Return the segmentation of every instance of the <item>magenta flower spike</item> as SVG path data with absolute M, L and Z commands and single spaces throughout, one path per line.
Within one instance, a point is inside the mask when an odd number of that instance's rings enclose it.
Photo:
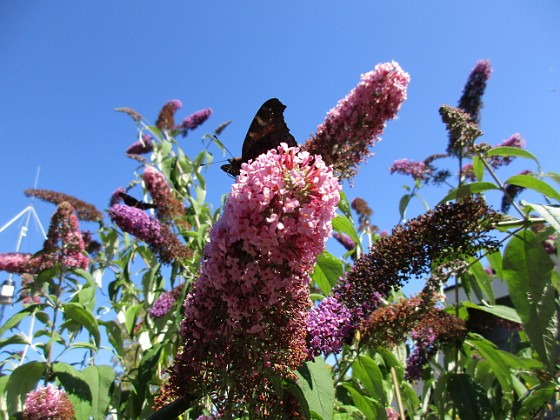
M 309 297 L 309 273 L 332 230 L 331 223 L 339 198 L 339 185 L 330 168 L 326 167 L 321 158 L 283 145 L 260 156 L 249 164 L 244 164 L 227 200 L 222 217 L 212 228 L 200 270 L 200 275 L 184 303 L 185 310 L 181 328 L 183 348 L 170 370 L 170 381 L 162 390 L 161 404 L 192 393 L 211 393 L 213 401 L 219 412 L 227 412 L 239 403 L 253 413 L 257 410 L 281 410 L 278 396 L 267 378 L 275 374 L 289 379 L 294 371 L 306 358 L 307 312 L 311 304 Z

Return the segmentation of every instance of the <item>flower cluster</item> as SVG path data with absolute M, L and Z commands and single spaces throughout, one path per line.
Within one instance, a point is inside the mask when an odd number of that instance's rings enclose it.
M 101 212 L 96 207 L 77 198 L 63 193 L 42 189 L 28 189 L 23 192 L 28 197 L 35 197 L 47 202 L 49 202 L 58 205 L 65 201 L 72 205 L 76 212 L 79 220 L 88 221 L 98 221 L 102 220 L 103 216 Z
M 152 318 L 157 319 L 164 317 L 173 307 L 175 303 L 180 297 L 184 287 L 184 284 L 180 284 L 168 292 L 163 292 L 153 303 L 150 309 L 149 314 Z
M 260 156 L 249 164 L 244 164 L 227 200 L 222 217 L 212 228 L 200 270 L 200 275 L 184 303 L 185 315 L 181 324 L 182 352 L 178 354 L 170 370 L 169 382 L 163 388 L 159 404 L 189 395 L 210 393 L 217 411 L 232 416 L 245 410 L 275 417 L 284 407 L 271 381 L 272 376 L 292 377 L 293 371 L 307 358 L 306 341 L 306 319 L 309 306 L 309 274 L 331 231 L 331 223 L 339 198 L 339 186 L 336 179 L 320 158 L 294 148 L 287 149 L 285 144 Z
M 483 108 L 482 97 L 486 88 L 487 81 L 489 80 L 492 69 L 489 60 L 479 60 L 471 72 L 463 91 L 458 107 L 469 114 L 473 121 L 478 124 L 480 123 L 480 110 Z
M 32 254 L 26 253 L 0 253 L 0 271 L 4 271 L 15 274 L 20 274 L 28 272 L 29 268 L 27 267 L 28 263 L 31 258 Z
M 24 273 L 21 277 L 21 290 L 19 295 L 19 299 L 21 300 L 22 304 L 26 305 L 34 303 L 41 303 L 43 300 L 41 296 L 44 296 L 45 290 L 39 286 L 36 285 L 34 276 L 28 273 Z
M 426 180 L 429 176 L 428 171 L 429 167 L 422 161 L 417 162 L 405 158 L 394 161 L 389 170 L 391 174 L 395 173 L 399 173 L 403 175 L 408 175 L 412 176 L 416 180 Z
M 515 133 L 507 139 L 495 147 L 505 147 L 524 148 L 526 143 L 519 133 Z M 510 156 L 492 156 L 489 160 L 489 164 L 496 169 L 502 166 L 507 166 L 513 161 L 514 157 Z
M 212 108 L 207 108 L 195 112 L 184 119 L 175 129 L 179 131 L 183 136 L 183 137 L 187 136 L 189 130 L 191 131 L 195 129 L 201 125 L 209 118 L 212 113 Z
M 520 186 L 506 183 L 504 187 L 504 194 L 502 198 L 501 205 L 501 210 L 503 213 L 507 213 L 514 202 L 521 192 L 525 190 L 525 188 Z M 533 172 L 529 170 L 525 170 L 521 172 L 520 171 L 519 175 L 527 175 Z
M 482 97 L 486 88 L 486 84 L 490 77 L 492 71 L 489 60 L 479 60 L 472 70 L 463 91 L 462 97 L 460 99 L 458 106 L 460 110 L 464 111 L 469 121 L 478 126 L 480 122 L 480 111 L 483 105 L 482 101 Z M 450 130 L 449 134 L 448 153 L 457 155 L 460 150 L 465 146 L 464 141 L 456 131 Z
M 439 110 L 440 115 L 448 130 L 450 141 L 447 150 L 448 153 L 452 155 L 467 157 L 472 155 L 475 140 L 483 134 L 479 129 L 477 124 L 473 121 L 468 113 L 457 108 L 447 105 L 442 105 Z
M 379 141 L 387 121 L 395 118 L 402 104 L 406 98 L 406 93 L 410 78 L 396 62 L 378 64 L 374 70 L 362 75 L 360 83 L 328 113 L 323 123 L 318 127 L 315 135 L 308 139 L 303 148 L 312 154 L 320 154 L 327 165 L 333 165 L 335 173 L 340 179 L 351 179 L 357 172 L 358 165 L 372 154 L 369 148 L 374 144 L 375 140 Z
M 318 306 L 310 309 L 307 320 L 309 357 L 317 356 L 322 353 L 327 354 L 331 352 L 339 352 L 343 343 L 352 330 L 350 322 L 351 318 L 350 313 L 346 307 L 338 302 L 334 297 L 330 296 L 320 302 Z
M 335 232 L 334 231 L 333 236 L 347 251 L 351 251 L 355 249 L 356 248 L 356 244 L 350 237 L 350 236 L 344 233 Z
M 29 261 L 28 266 L 32 269 L 28 272 L 33 272 L 38 271 L 58 265 L 68 268 L 78 268 L 87 269 L 89 263 L 89 259 L 85 253 L 85 246 L 73 205 L 67 202 L 62 202 L 57 208 L 51 219 L 49 230 L 41 253 Z
M 175 125 L 174 115 L 178 109 L 182 108 L 182 102 L 177 99 L 170 100 L 161 108 L 160 112 L 156 121 L 156 127 L 161 131 L 165 130 L 169 131 L 174 129 Z
M 155 205 L 158 218 L 163 221 L 167 221 L 184 214 L 184 206 L 174 195 L 165 178 L 159 171 L 152 166 L 145 167 L 143 177 L 146 188 L 150 194 Z
M 137 155 L 146 154 L 152 152 L 153 150 L 152 136 L 148 134 L 143 134 L 140 140 L 136 141 L 127 148 L 126 153 L 132 155 Z
M 558 236 L 556 235 L 550 235 L 543 243 L 545 250 L 548 254 L 553 254 L 557 253 L 557 246 Z
M 109 215 L 112 221 L 122 230 L 135 236 L 149 245 L 153 251 L 158 253 L 162 262 L 169 263 L 179 259 L 191 257 L 191 251 L 183 245 L 169 229 L 167 225 L 161 223 L 156 219 L 148 215 L 140 209 L 122 204 L 114 204 L 109 211 Z
M 421 319 L 425 316 L 427 312 L 433 310 L 433 306 L 435 301 L 433 296 L 426 296 L 421 293 L 420 295 L 406 299 L 402 299 L 398 302 L 384 307 L 377 308 L 362 325 L 361 331 L 363 338 L 373 346 L 382 346 L 386 345 L 392 347 L 402 342 L 406 334 L 410 331 L 414 329 Z
M 370 218 L 373 213 L 373 211 L 365 200 L 359 197 L 354 198 L 351 203 L 351 208 L 356 211 L 358 215 L 358 219 L 359 223 L 358 230 L 361 231 L 365 231 L 369 230 L 372 226 L 370 220 Z
M 75 414 L 73 406 L 64 390 L 60 389 L 53 385 L 39 387 L 36 391 L 30 391 L 27 395 L 25 400 L 22 419 L 27 420 L 44 420 L 48 419 L 65 420 L 75 419 Z
M 474 168 L 472 163 L 464 164 L 460 171 L 460 176 L 464 179 L 470 181 L 474 181 L 476 180 L 476 176 L 474 172 Z
M 405 376 L 407 380 L 415 380 L 420 379 L 423 366 L 427 363 L 430 358 L 442 347 L 449 344 L 456 345 L 462 342 L 465 338 L 467 331 L 465 321 L 440 309 L 434 309 L 426 314 L 411 333 L 415 345 L 413 350 L 407 361 Z
M 157 319 L 164 317 L 171 309 L 175 303 L 175 298 L 172 292 L 164 292 L 155 300 L 152 306 L 149 311 L 149 314 L 152 318 Z
M 351 237 L 344 233 L 333 232 L 333 238 L 337 240 L 339 244 L 341 244 L 347 251 L 351 251 L 356 248 L 356 242 L 353 241 Z
M 122 112 L 130 116 L 135 122 L 139 123 L 143 118 L 143 116 L 133 109 L 132 109 L 128 107 L 121 107 L 113 109 L 118 112 Z
M 488 234 L 497 220 L 497 215 L 489 209 L 481 198 L 469 197 L 459 202 L 439 205 L 431 211 L 394 228 L 391 235 L 378 240 L 368 253 L 357 259 L 352 269 L 341 278 L 338 285 L 333 289 L 334 296 L 350 310 L 355 322 L 368 317 L 379 304 L 382 297 L 387 297 L 393 288 L 399 288 L 412 276 L 416 276 L 428 273 L 433 265 L 438 265 L 443 260 L 475 255 L 478 249 L 495 247 L 495 241 L 490 238 Z
M 423 161 L 413 161 L 406 158 L 394 161 L 389 170 L 391 174 L 396 173 L 412 176 L 413 180 L 420 181 L 424 183 L 430 182 L 437 185 L 443 183 L 450 175 L 449 171 L 444 169 L 439 171 L 432 163 L 435 160 L 449 155 L 445 154 L 434 154 L 431 155 Z

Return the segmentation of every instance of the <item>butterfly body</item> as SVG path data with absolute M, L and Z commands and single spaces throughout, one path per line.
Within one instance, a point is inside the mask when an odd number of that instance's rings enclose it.
M 123 192 L 120 192 L 120 196 L 123 200 L 126 205 L 131 207 L 135 207 L 141 209 L 141 210 L 154 209 L 157 207 L 156 205 L 147 203 L 140 201 L 133 197 Z
M 281 143 L 285 143 L 290 147 L 298 146 L 294 138 L 290 133 L 283 116 L 283 112 L 286 107 L 277 98 L 272 98 L 267 101 L 260 107 L 251 124 L 244 140 L 242 151 L 242 156 L 239 158 L 228 159 L 229 164 L 220 166 L 222 170 L 233 176 L 239 175 L 242 163 L 245 163 L 256 158 L 269 150 L 277 148 Z

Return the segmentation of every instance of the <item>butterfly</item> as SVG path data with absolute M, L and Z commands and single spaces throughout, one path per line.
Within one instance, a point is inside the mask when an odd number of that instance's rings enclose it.
M 233 176 L 239 175 L 242 163 L 245 163 L 256 158 L 269 150 L 274 149 L 282 143 L 286 143 L 290 147 L 298 146 L 296 140 L 290 133 L 283 116 L 283 112 L 286 106 L 277 99 L 273 98 L 265 102 L 260 108 L 254 118 L 245 137 L 242 149 L 242 154 L 240 158 L 228 159 L 229 163 L 221 166 L 222 170 Z
M 156 205 L 147 203 L 140 201 L 133 197 L 123 192 L 120 192 L 120 196 L 123 200 L 126 205 L 131 207 L 135 207 L 142 210 L 153 209 L 157 207 Z

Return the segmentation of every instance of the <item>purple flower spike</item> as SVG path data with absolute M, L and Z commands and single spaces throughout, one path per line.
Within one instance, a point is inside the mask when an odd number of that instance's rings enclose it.
M 198 111 L 190 115 L 183 120 L 176 128 L 182 133 L 184 138 L 189 130 L 194 130 L 205 122 L 210 116 L 213 112 L 211 108 L 207 108 Z
M 141 140 L 135 142 L 127 148 L 126 153 L 129 154 L 140 155 L 149 153 L 153 151 L 152 137 L 147 134 L 143 134 Z

